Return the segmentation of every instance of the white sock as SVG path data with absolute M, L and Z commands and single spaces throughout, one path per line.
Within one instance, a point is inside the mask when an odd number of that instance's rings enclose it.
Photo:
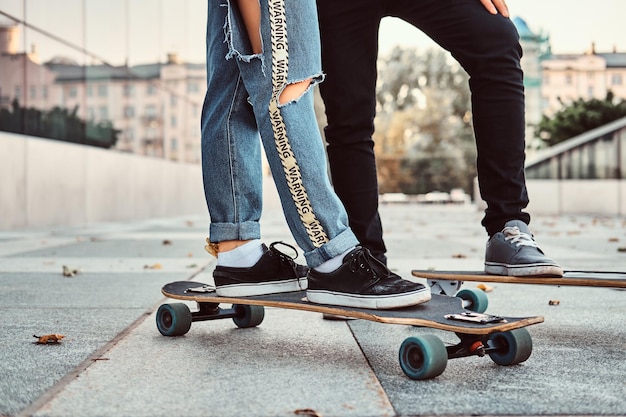
M 356 248 L 352 247 L 341 254 L 330 259 L 330 260 L 326 261 L 313 269 L 319 272 L 324 273 L 329 273 L 334 271 L 338 269 L 342 265 L 344 257 L 350 252 Z
M 217 265 L 232 267 L 250 267 L 256 264 L 264 253 L 261 240 L 260 239 L 256 239 L 229 251 L 221 252 L 218 253 L 217 261 Z

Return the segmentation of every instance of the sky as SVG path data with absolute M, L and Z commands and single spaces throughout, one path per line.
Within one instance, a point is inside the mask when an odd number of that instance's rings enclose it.
M 204 62 L 204 43 L 206 15 L 206 0 L 84 0 L 0 0 L 0 10 L 26 20 L 30 23 L 59 37 L 85 46 L 88 51 L 114 65 L 121 65 L 128 57 L 130 65 L 163 61 L 167 52 L 177 52 L 185 62 Z M 553 53 L 584 53 L 594 41 L 598 52 L 610 52 L 615 48 L 621 52 L 626 52 L 626 0 L 507 0 L 511 15 L 524 18 L 531 30 L 549 34 Z M 436 46 L 430 39 L 411 26 L 397 19 L 385 18 L 381 24 L 380 39 L 380 50 L 383 55 L 396 45 L 416 47 L 420 49 Z M 31 31 L 22 41 L 23 49 L 30 49 L 30 45 L 35 43 L 43 62 L 56 55 L 81 55 L 72 50 Z M 120 16 L 130 16 L 121 20 Z M 7 19 L 0 16 L 0 21 Z M 159 6 L 163 12 L 158 13 Z
M 507 4 L 512 17 L 522 17 L 534 33 L 542 32 L 549 33 L 552 52 L 557 54 L 576 53 L 582 53 L 588 50 L 592 42 L 596 42 L 596 52 L 611 52 L 615 46 L 618 52 L 626 52 L 626 0 L 507 0 Z M 434 46 L 431 40 L 416 29 L 402 21 L 394 18 L 390 18 L 383 21 L 381 25 L 380 42 L 380 49 L 383 53 L 391 49 L 395 45 L 423 47 Z

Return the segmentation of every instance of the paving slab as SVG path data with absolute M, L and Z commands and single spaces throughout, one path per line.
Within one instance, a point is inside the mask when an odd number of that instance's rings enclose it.
M 185 337 L 165 338 L 156 331 L 154 311 L 164 300 L 159 289 L 165 282 L 188 279 L 210 283 L 213 260 L 201 250 L 208 226 L 205 218 L 151 219 L 134 223 L 93 225 L 82 227 L 0 232 L 0 308 L 4 331 L 0 333 L 0 416 L 283 416 L 306 415 L 340 416 L 583 415 L 626 415 L 626 315 L 625 292 L 610 289 L 491 284 L 489 312 L 512 316 L 544 315 L 545 323 L 529 327 L 535 348 L 528 362 L 512 367 L 499 367 L 487 358 L 463 358 L 449 361 L 446 371 L 435 380 L 412 381 L 403 374 L 397 360 L 399 346 L 406 337 L 433 331 L 447 343 L 457 342 L 454 334 L 417 328 L 358 321 L 329 321 L 314 313 L 267 309 L 265 321 L 255 329 L 238 329 L 230 320 L 196 323 Z M 410 269 L 481 269 L 486 235 L 480 225 L 481 214 L 472 206 L 427 206 L 411 204 L 386 204 L 381 206 L 390 266 L 410 280 Z M 626 222 L 617 218 L 583 215 L 534 217 L 531 227 L 545 252 L 568 269 L 626 270 Z M 266 243 L 279 240 L 293 244 L 278 203 L 271 199 L 261 220 Z M 35 345 L 33 333 L 62 333 L 67 336 L 59 345 Z M 63 264 L 81 268 L 75 277 L 62 276 Z M 550 300 L 560 300 L 557 306 L 548 305 Z

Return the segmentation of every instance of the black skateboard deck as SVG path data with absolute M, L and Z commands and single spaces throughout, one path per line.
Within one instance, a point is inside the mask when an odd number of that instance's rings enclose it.
M 197 302 L 198 311 L 191 312 L 186 303 L 163 304 L 156 313 L 157 329 L 165 336 L 180 336 L 188 333 L 192 322 L 226 318 L 232 318 L 236 325 L 241 328 L 258 326 L 264 319 L 264 307 L 301 310 L 367 320 L 382 323 L 418 326 L 454 332 L 462 339 L 459 344 L 446 347 L 435 335 L 425 335 L 407 338 L 402 344 L 400 350 L 400 365 L 405 374 L 413 379 L 425 379 L 440 375 L 444 370 L 448 359 L 474 355 L 483 356 L 488 355 L 499 365 L 513 365 L 526 361 L 532 352 L 532 339 L 524 327 L 543 322 L 543 317 L 507 317 L 479 313 L 465 309 L 461 298 L 433 294 L 431 301 L 415 306 L 391 310 L 378 310 L 314 304 L 307 301 L 305 291 L 246 297 L 218 297 L 211 286 L 197 282 L 181 281 L 167 284 L 162 288 L 162 293 L 169 298 Z M 231 308 L 222 308 L 219 304 L 232 304 Z

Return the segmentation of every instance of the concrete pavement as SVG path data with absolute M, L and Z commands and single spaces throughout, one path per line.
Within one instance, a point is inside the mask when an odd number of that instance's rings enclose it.
M 435 333 L 448 343 L 456 342 L 451 333 L 361 321 L 329 321 L 314 313 L 267 309 L 265 321 L 255 329 L 238 329 L 230 320 L 196 323 L 185 337 L 165 338 L 156 330 L 154 312 L 164 300 L 159 287 L 173 280 L 211 281 L 213 259 L 202 250 L 208 220 L 203 215 L 180 218 L 155 219 L 125 224 L 103 224 L 80 228 L 0 232 L 0 310 L 3 330 L 0 334 L 0 416 L 302 416 L 518 415 L 626 415 L 626 293 L 612 289 L 508 285 L 499 283 L 489 295 L 489 312 L 513 316 L 544 315 L 545 323 L 529 327 L 535 347 L 529 361 L 515 367 L 499 367 L 487 358 L 452 359 L 443 375 L 428 381 L 412 381 L 402 373 L 397 360 L 399 344 L 411 334 Z M 481 269 L 485 238 L 478 212 L 471 206 L 388 205 L 381 207 L 392 268 L 409 278 L 411 268 Z M 620 218 L 584 216 L 536 217 L 530 226 L 544 250 L 568 269 L 626 270 L 626 222 Z M 269 199 L 262 221 L 265 241 L 292 240 L 275 199 Z M 33 335 L 60 333 L 66 336 L 59 345 L 36 345 Z M 74 277 L 63 276 L 63 265 L 79 271 Z M 561 301 L 558 306 L 547 305 L 552 298 Z

